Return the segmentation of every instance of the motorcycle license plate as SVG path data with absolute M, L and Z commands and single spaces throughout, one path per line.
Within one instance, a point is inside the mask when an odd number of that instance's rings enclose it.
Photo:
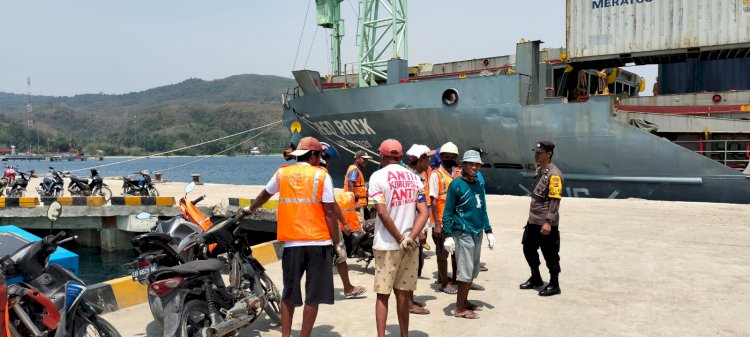
M 150 273 L 154 272 L 157 268 L 156 264 L 152 264 L 147 266 L 139 268 L 132 272 L 131 275 L 133 280 L 138 281 L 144 280 Z

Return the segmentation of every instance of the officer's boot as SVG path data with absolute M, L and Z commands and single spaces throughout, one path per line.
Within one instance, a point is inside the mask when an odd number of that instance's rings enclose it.
M 536 289 L 544 285 L 544 281 L 543 281 L 539 270 L 538 267 L 536 268 L 532 268 L 531 271 L 531 277 L 525 282 L 521 284 L 520 284 L 519 288 L 522 289 Z
M 558 273 L 555 273 L 550 275 L 550 281 L 548 285 L 539 291 L 539 296 L 549 296 L 556 295 L 561 293 L 561 290 L 559 286 Z

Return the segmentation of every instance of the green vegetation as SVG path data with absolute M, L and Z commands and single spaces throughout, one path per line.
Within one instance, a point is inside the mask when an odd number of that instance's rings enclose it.
M 22 152 L 60 152 L 82 150 L 87 153 L 95 153 L 100 150 L 106 155 L 138 155 L 158 153 L 229 135 L 280 120 L 282 116 L 280 96 L 295 85 L 293 80 L 275 76 L 251 75 L 237 75 L 220 80 L 208 81 L 189 79 L 180 83 L 122 95 L 88 94 L 69 97 L 32 96 L 34 129 L 27 128 L 26 104 L 27 96 L 18 94 L 0 93 L 0 148 L 15 145 Z M 289 138 L 288 130 L 280 126 L 224 154 L 247 154 L 252 146 L 258 146 L 265 152 L 281 152 Z M 207 155 L 217 153 L 254 136 L 257 132 L 250 133 L 176 153 L 184 155 Z

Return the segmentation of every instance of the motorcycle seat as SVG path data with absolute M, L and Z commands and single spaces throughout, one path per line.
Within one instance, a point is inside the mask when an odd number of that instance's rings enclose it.
M 70 179 L 75 182 L 79 182 L 88 183 L 88 179 L 82 179 L 75 176 L 70 176 Z
M 131 243 L 135 245 L 144 242 L 152 240 L 157 240 L 167 244 L 171 242 L 175 241 L 175 239 L 167 233 L 149 232 L 150 233 L 145 233 L 137 236 L 131 240 Z
M 191 261 L 187 263 L 172 267 L 165 268 L 158 270 L 165 272 L 172 272 L 180 274 L 197 274 L 201 273 L 210 272 L 220 271 L 224 266 L 224 262 L 217 259 L 209 259 L 207 260 L 199 260 Z

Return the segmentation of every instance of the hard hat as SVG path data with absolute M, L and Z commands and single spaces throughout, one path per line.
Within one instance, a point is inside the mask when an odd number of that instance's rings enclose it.
M 451 142 L 447 142 L 440 147 L 440 153 L 450 153 L 458 155 L 459 154 L 457 146 L 453 143 Z

